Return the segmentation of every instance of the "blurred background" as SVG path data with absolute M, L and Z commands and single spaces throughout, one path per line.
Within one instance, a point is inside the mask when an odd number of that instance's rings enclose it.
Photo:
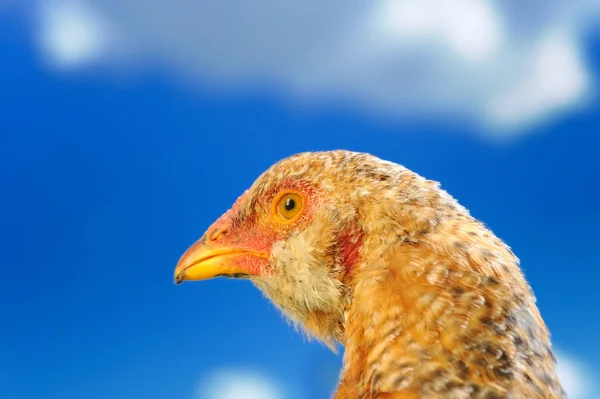
M 593 0 L 418 0 L 331 0 L 325 1 L 223 0 L 0 0 L 0 399 L 291 399 L 328 398 L 336 384 L 341 358 L 315 343 L 306 343 L 248 281 L 217 280 L 175 287 L 171 276 L 179 256 L 270 164 L 299 151 L 341 148 L 367 152 L 404 165 L 441 185 L 511 246 L 520 259 L 553 336 L 561 377 L 572 399 L 600 399 L 600 360 L 598 299 L 600 222 L 600 108 L 598 101 L 600 66 L 600 3 Z

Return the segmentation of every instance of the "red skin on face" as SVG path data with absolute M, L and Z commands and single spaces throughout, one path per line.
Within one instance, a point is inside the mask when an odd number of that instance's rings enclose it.
M 248 191 L 238 198 L 233 207 L 214 223 L 209 229 L 205 237 L 209 244 L 228 247 L 242 248 L 270 255 L 274 243 L 287 238 L 292 230 L 303 227 L 309 223 L 312 217 L 312 211 L 325 197 L 321 196 L 318 190 L 304 182 L 290 181 L 285 181 L 259 196 L 256 207 L 260 208 L 258 212 L 253 209 L 241 209 L 242 204 L 248 204 Z M 283 190 L 289 190 L 301 194 L 304 199 L 304 208 L 300 217 L 292 223 L 287 224 L 277 222 L 273 213 L 273 199 Z M 339 237 L 339 247 L 340 261 L 348 274 L 359 260 L 359 252 L 362 242 L 362 231 L 357 224 L 351 224 Z M 236 264 L 252 275 L 269 273 L 270 269 L 267 257 L 263 258 L 250 255 L 242 255 L 233 259 Z
M 205 240 L 210 245 L 248 249 L 255 252 L 270 254 L 274 243 L 287 238 L 293 229 L 300 228 L 310 222 L 312 210 L 319 202 L 321 197 L 313 187 L 303 182 L 291 181 L 285 181 L 259 196 L 256 207 L 262 210 L 257 212 L 253 209 L 241 209 L 242 204 L 247 204 L 249 195 L 248 191 L 238 198 L 232 208 L 211 225 L 206 234 L 201 240 Z M 292 223 L 283 224 L 274 220 L 276 216 L 271 213 L 274 197 L 283 190 L 289 190 L 301 194 L 304 199 L 304 208 L 300 217 Z M 252 275 L 264 274 L 269 272 L 269 264 L 268 259 L 249 255 L 242 255 L 232 260 Z

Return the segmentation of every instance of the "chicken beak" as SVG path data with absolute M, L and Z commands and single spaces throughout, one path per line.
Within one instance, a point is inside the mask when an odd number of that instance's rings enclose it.
M 262 256 L 262 254 L 257 254 L 252 251 L 240 248 L 224 247 L 216 247 L 207 244 L 205 238 L 203 237 L 186 251 L 179 261 L 175 269 L 174 275 L 175 281 L 178 284 L 184 281 L 201 280 L 209 279 L 221 276 L 236 277 L 240 277 L 250 274 L 248 270 L 241 265 L 237 260 L 244 255 Z

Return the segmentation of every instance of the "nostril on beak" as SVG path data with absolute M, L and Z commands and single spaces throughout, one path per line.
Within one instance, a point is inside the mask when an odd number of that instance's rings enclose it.
M 227 229 L 225 228 L 217 228 L 213 230 L 208 234 L 208 240 L 212 242 L 216 241 L 219 238 L 227 234 Z

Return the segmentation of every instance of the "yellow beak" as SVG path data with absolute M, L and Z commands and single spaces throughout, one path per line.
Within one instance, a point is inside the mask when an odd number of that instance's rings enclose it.
M 262 257 L 266 257 L 265 254 L 241 248 L 221 247 L 208 246 L 204 237 L 189 248 L 180 259 L 175 269 L 174 276 L 176 283 L 180 283 L 186 280 L 202 280 L 209 279 L 221 276 L 238 277 L 250 274 L 249 271 L 242 267 L 238 262 L 234 262 L 234 258 L 238 258 L 244 255 L 250 255 Z

